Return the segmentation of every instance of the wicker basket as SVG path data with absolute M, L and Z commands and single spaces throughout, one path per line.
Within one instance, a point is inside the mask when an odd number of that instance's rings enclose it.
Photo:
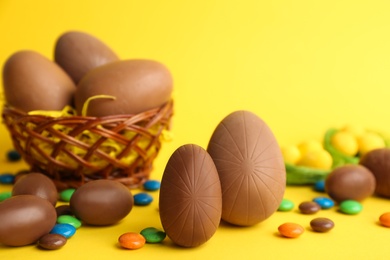
M 40 172 L 52 178 L 59 190 L 70 188 L 76 188 L 91 180 L 102 179 L 116 179 L 132 189 L 138 187 L 149 178 L 153 161 L 159 152 L 164 134 L 170 127 L 170 123 L 173 113 L 173 100 L 158 108 L 133 115 L 117 115 L 101 117 L 71 116 L 55 117 L 28 114 L 9 107 L 5 106 L 2 114 L 3 120 L 11 136 L 15 149 L 20 153 L 27 164 L 31 167 L 31 171 Z

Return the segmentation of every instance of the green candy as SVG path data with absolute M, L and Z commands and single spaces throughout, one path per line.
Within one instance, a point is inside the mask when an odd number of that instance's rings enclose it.
M 145 238 L 147 244 L 148 243 L 158 243 L 162 242 L 165 238 L 166 237 L 166 233 L 165 232 L 153 227 L 149 227 L 144 229 L 139 233 Z
M 357 214 L 361 212 L 363 208 L 362 204 L 357 201 L 353 200 L 346 200 L 340 203 L 340 210 L 341 212 L 346 214 L 353 215 Z
M 282 212 L 291 211 L 294 207 L 295 205 L 294 204 L 291 200 L 285 199 L 283 199 L 280 204 L 278 208 L 278 211 L 284 211 Z
M 62 224 L 69 224 L 76 228 L 77 229 L 82 225 L 81 221 L 74 217 L 69 215 L 62 215 L 57 218 L 57 223 Z
M 65 202 L 69 202 L 72 196 L 75 191 L 75 189 L 69 188 L 71 189 L 66 189 L 60 192 L 60 199 Z
M 0 202 L 5 200 L 11 197 L 12 196 L 12 192 L 11 191 L 7 191 L 5 192 L 1 192 L 0 195 Z

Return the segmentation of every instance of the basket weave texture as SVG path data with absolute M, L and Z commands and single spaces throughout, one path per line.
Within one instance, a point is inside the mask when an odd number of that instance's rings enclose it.
M 76 188 L 89 181 L 99 179 L 116 179 L 132 189 L 138 187 L 148 179 L 153 166 L 153 162 L 161 147 L 162 137 L 165 132 L 170 129 L 170 124 L 173 113 L 173 100 L 158 108 L 133 115 L 117 115 L 101 117 L 75 116 L 52 117 L 48 116 L 27 114 L 10 107 L 5 106 L 2 113 L 3 121 L 9 131 L 14 147 L 22 156 L 25 162 L 31 167 L 30 171 L 44 173 L 54 181 L 58 189 Z

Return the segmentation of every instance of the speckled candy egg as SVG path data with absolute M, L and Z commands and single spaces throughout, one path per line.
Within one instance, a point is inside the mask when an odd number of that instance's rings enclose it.
M 222 120 L 216 128 L 210 139 L 207 150 L 213 159 L 217 169 L 221 181 L 223 196 L 223 204 L 222 219 L 227 222 L 235 225 L 244 226 L 248 226 L 256 224 L 266 219 L 274 213 L 278 208 L 283 198 L 286 185 L 286 175 L 284 161 L 278 143 L 271 130 L 262 119 L 253 113 L 248 111 L 237 111 L 230 114 Z
M 220 223 L 222 207 L 222 197 L 220 181 L 214 164 L 210 156 L 204 149 L 197 145 L 193 144 L 187 144 L 178 148 L 171 156 L 164 171 L 161 184 L 159 202 L 160 216 L 162 225 L 168 237 L 176 244 L 183 247 L 195 247 L 205 243 L 214 235 Z
M 54 226 L 57 218 L 55 207 L 47 200 L 33 195 L 17 195 L 5 200 L 0 203 L 0 244 L 11 246 L 25 246 L 36 242 L 42 236 L 49 233 Z
M 91 181 L 79 187 L 73 194 L 69 202 L 71 209 L 75 216 L 81 220 L 86 224 L 100 226 L 111 225 L 116 223 L 128 215 L 133 207 L 133 197 L 129 189 L 120 182 L 112 180 L 94 180 L 96 181 Z

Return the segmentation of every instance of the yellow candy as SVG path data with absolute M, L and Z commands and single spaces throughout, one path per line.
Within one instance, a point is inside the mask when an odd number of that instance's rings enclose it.
M 340 131 L 335 133 L 332 137 L 331 142 L 332 146 L 340 152 L 346 155 L 351 156 L 355 156 L 357 153 L 359 149 L 357 138 L 351 133 L 346 131 Z
M 364 134 L 358 139 L 359 149 L 360 156 L 361 155 L 363 155 L 372 150 L 386 147 L 384 139 L 379 135 L 375 133 L 371 132 L 368 132 Z
M 290 146 L 285 146 L 281 148 L 282 154 L 285 162 L 291 164 L 295 165 L 301 158 L 301 153 L 297 146 L 293 145 L 288 145 Z
M 309 152 L 302 156 L 302 158 L 298 163 L 298 165 L 313 168 L 326 170 L 331 169 L 333 161 L 332 156 L 326 150 L 322 149 L 320 150 L 316 150 Z
M 308 140 L 303 142 L 298 145 L 298 149 L 300 150 L 301 154 L 301 156 L 303 156 L 308 153 L 314 151 L 324 150 L 321 142 L 314 140 Z
M 349 124 L 350 125 L 347 125 L 343 128 L 340 130 L 347 132 L 351 134 L 356 138 L 360 138 L 366 131 L 362 126 Z

